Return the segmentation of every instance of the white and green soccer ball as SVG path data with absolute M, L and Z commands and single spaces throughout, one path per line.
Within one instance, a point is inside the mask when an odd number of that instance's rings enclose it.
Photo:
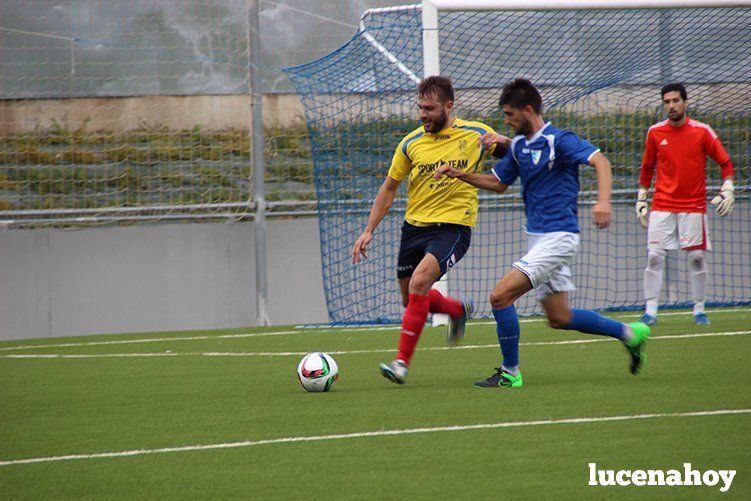
M 298 378 L 303 388 L 309 392 L 321 392 L 330 391 L 338 379 L 338 367 L 336 362 L 330 355 L 320 352 L 314 352 L 305 355 L 298 365 L 297 370 Z

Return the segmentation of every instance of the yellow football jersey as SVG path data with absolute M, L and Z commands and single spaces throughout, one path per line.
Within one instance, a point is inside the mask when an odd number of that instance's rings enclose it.
M 484 134 L 494 132 L 492 128 L 480 122 L 466 121 L 456 118 L 450 126 L 436 133 L 427 133 L 422 126 L 404 137 L 396 149 L 388 175 L 397 181 L 401 181 L 409 177 L 407 210 L 405 218 L 410 224 L 421 225 L 440 223 L 451 223 L 473 227 L 476 223 L 478 207 L 477 188 L 457 179 L 443 178 L 437 182 L 433 178 L 433 173 L 441 165 L 445 163 L 457 169 L 469 172 L 481 172 L 483 157 L 494 149 L 495 144 L 488 151 L 480 144 L 480 139 Z

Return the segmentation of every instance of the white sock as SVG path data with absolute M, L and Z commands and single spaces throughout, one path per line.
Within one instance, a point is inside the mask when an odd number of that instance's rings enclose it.
M 706 292 L 708 272 L 704 255 L 704 251 L 698 250 L 689 251 L 687 255 L 690 272 L 690 281 L 694 304 L 693 314 L 696 315 L 700 313 L 704 313 L 704 307 L 706 299 Z
M 658 301 L 663 279 L 663 268 L 666 254 L 664 250 L 659 249 L 657 250 L 650 250 L 648 254 L 647 266 L 644 271 L 644 291 L 646 302 L 645 314 L 646 313 L 654 317 L 657 317 Z
M 623 337 L 622 341 L 627 345 L 631 343 L 634 339 L 634 335 L 633 330 L 628 324 L 623 324 Z
M 519 371 L 518 366 L 510 367 L 508 367 L 502 364 L 501 368 L 512 376 L 517 377 L 519 373 Z

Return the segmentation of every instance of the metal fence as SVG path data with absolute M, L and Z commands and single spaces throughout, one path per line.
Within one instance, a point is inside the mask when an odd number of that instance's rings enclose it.
M 127 221 L 253 217 L 253 171 L 251 149 L 250 29 L 248 16 L 251 0 L 137 0 L 130 2 L 91 0 L 64 3 L 48 0 L 6 0 L 0 3 L 0 223 L 7 225 L 80 225 Z M 361 2 L 333 1 L 264 0 L 259 2 L 262 43 L 258 69 L 266 95 L 264 101 L 264 146 L 266 198 L 270 216 L 310 215 L 315 206 L 311 153 L 301 107 L 280 67 L 320 57 L 350 38 L 364 7 Z

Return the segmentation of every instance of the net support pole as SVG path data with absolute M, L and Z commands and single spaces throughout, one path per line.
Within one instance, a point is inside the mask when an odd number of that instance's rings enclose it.
M 659 21 L 659 41 L 660 63 L 660 79 L 664 84 L 672 82 L 672 66 L 671 57 L 672 49 L 670 35 L 671 29 L 670 12 L 666 10 L 660 12 Z
M 255 232 L 255 267 L 257 310 L 256 325 L 261 326 L 271 325 L 267 310 L 268 289 L 267 266 L 267 248 L 266 231 L 265 168 L 263 150 L 264 143 L 263 130 L 262 96 L 260 66 L 259 0 L 247 0 L 248 13 L 249 73 L 251 92 L 251 154 L 253 185 L 253 200 L 255 208 L 254 226 Z
M 422 6 L 422 24 L 423 46 L 423 76 L 426 77 L 440 74 L 439 51 L 438 26 L 438 10 L 435 4 L 431 1 L 423 1 Z
M 436 6 L 430 1 L 424 1 L 422 4 L 422 24 L 423 46 L 423 76 L 426 77 L 440 74 L 439 42 L 438 33 L 438 11 Z M 444 296 L 448 295 L 448 281 L 445 274 L 440 280 L 433 284 L 432 288 L 437 290 Z M 432 314 L 432 326 L 448 325 L 449 315 L 442 314 Z
M 367 9 L 362 15 L 359 24 L 360 33 L 362 37 L 391 63 L 395 65 L 400 72 L 406 76 L 416 84 L 419 84 L 420 78 L 382 44 L 370 33 L 368 32 L 365 20 L 370 15 L 381 13 L 396 12 L 415 9 L 413 4 L 408 6 Z

